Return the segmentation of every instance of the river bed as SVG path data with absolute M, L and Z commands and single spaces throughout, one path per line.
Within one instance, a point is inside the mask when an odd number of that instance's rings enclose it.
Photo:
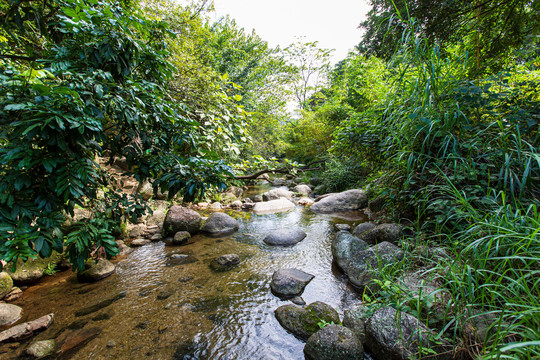
M 337 223 L 355 225 L 368 219 L 360 212 L 349 213 L 345 216 L 319 215 L 298 206 L 287 212 L 274 214 L 256 215 L 249 212 L 229 212 L 240 222 L 240 230 L 230 236 L 215 238 L 198 235 L 193 237 L 191 242 L 183 246 L 167 246 L 162 242 L 153 243 L 136 249 L 130 254 L 115 261 L 117 268 L 115 274 L 94 284 L 79 284 L 71 271 L 62 272 L 42 280 L 39 284 L 29 287 L 15 304 L 24 308 L 24 322 L 49 313 L 55 313 L 55 322 L 51 328 L 39 335 L 36 339 L 48 339 L 62 334 L 68 328 L 99 328 L 100 334 L 74 355 L 72 359 L 200 359 L 304 360 L 303 350 L 304 344 L 281 327 L 274 316 L 274 309 L 290 302 L 279 299 L 271 293 L 269 284 L 274 271 L 283 268 L 296 268 L 316 276 L 307 286 L 301 297 L 308 303 L 322 301 L 336 308 L 342 318 L 343 310 L 360 301 L 360 296 L 349 288 L 342 274 L 332 266 L 331 243 Z M 262 239 L 271 231 L 298 225 L 308 236 L 293 247 L 272 247 L 265 244 Z M 211 261 L 222 254 L 238 254 L 242 260 L 238 266 L 227 272 L 215 272 L 209 266 Z M 76 317 L 77 312 L 121 292 L 126 296 L 100 310 L 87 315 Z M 172 265 L 167 258 L 172 253 L 191 255 L 189 263 Z

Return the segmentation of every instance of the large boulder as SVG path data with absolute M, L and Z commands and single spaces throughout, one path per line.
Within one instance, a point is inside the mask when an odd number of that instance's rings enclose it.
M 105 278 L 109 276 L 115 272 L 115 265 L 109 261 L 105 259 L 100 259 L 96 262 L 94 261 L 90 261 L 85 264 L 85 270 L 81 272 L 77 273 L 77 278 L 79 282 L 87 283 L 91 283 Z
M 0 272 L 0 299 L 4 298 L 6 295 L 10 293 L 13 286 L 13 281 L 10 275 L 6 272 L 1 271 L 3 272 Z
M 293 189 L 294 192 L 301 195 L 302 196 L 309 196 L 312 192 L 311 188 L 308 185 L 302 184 L 295 186 Z
M 272 189 L 262 194 L 263 198 L 264 201 L 268 201 L 275 200 L 282 198 L 287 198 L 285 199 L 291 200 L 293 196 L 293 192 L 290 191 L 282 188 L 275 188 L 277 189 Z
M 202 220 L 200 214 L 199 214 L 193 210 L 180 206 L 172 206 L 167 213 L 163 225 L 163 231 L 165 236 L 172 236 L 176 233 L 180 231 L 187 231 L 192 235 L 197 233 L 200 231 Z
M 8 264 L 5 269 L 16 284 L 27 284 L 35 282 L 45 276 L 48 271 L 56 268 L 57 265 L 60 264 L 63 258 L 61 254 L 53 251 L 52 255 L 50 257 L 46 258 L 29 259 L 25 262 L 19 259 L 17 263 L 16 269 L 13 273 L 11 270 L 12 264 Z
M 436 354 L 430 355 L 430 359 L 452 359 L 452 353 L 449 349 L 447 343 L 435 343 L 432 339 L 436 334 L 429 329 L 415 317 L 404 312 L 398 312 L 389 306 L 378 310 L 370 317 L 366 324 L 366 348 L 373 354 L 375 359 L 403 360 L 415 357 L 421 351 L 420 346 L 433 350 Z
M 337 325 L 327 325 L 313 335 L 308 339 L 304 348 L 304 353 L 307 360 L 362 360 L 364 356 L 363 346 L 351 330 L 343 326 Z
M 261 214 L 278 212 L 285 211 L 295 208 L 295 205 L 289 200 L 284 198 L 280 198 L 280 199 L 268 201 L 261 202 L 257 202 L 253 208 L 253 212 L 256 214 Z
M 389 264 L 395 263 L 401 260 L 405 254 L 399 247 L 387 242 L 382 242 L 365 250 L 353 249 L 351 251 L 351 258 L 346 272 L 351 283 L 358 288 L 363 289 L 367 286 L 376 286 L 373 281 L 373 274 L 372 270 L 376 270 Z
M 402 236 L 402 226 L 398 224 L 392 223 L 394 224 L 385 224 L 379 225 L 375 227 L 368 231 L 357 231 L 358 227 L 355 229 L 354 234 L 367 243 L 371 245 L 383 242 L 389 242 L 393 244 L 397 244 Z
M 358 189 L 354 189 L 339 193 L 331 194 L 321 199 L 311 206 L 310 210 L 317 213 L 330 213 L 357 210 L 364 208 L 367 206 L 368 199 L 364 191 Z
M 369 308 L 363 305 L 358 305 L 344 311 L 343 325 L 351 330 L 362 344 L 366 343 L 365 342 L 365 324 L 369 317 L 368 314 L 372 313 Z
M 292 297 L 300 295 L 303 291 L 305 287 L 314 277 L 314 276 L 303 271 L 296 269 L 281 269 L 273 273 L 271 284 L 270 284 L 272 292 L 277 295 L 283 297 Z
M 357 237 L 359 237 L 361 234 L 371 230 L 375 228 L 377 226 L 373 223 L 369 222 L 363 222 L 365 223 L 361 223 L 355 227 L 355 228 L 352 232 L 353 235 Z
M 22 308 L 18 306 L 12 304 L 0 303 L 0 327 L 10 325 L 20 319 L 22 311 Z
M 266 236 L 263 240 L 266 244 L 274 246 L 291 246 L 301 241 L 306 237 L 306 233 L 299 228 L 285 228 L 283 229 L 278 229 Z
M 363 251 L 370 247 L 368 244 L 346 231 L 341 231 L 337 233 L 337 234 L 331 246 L 333 258 L 337 265 L 346 273 L 351 260 L 351 251 Z
M 228 215 L 224 213 L 213 213 L 206 221 L 202 227 L 201 231 L 209 234 L 215 236 L 229 234 L 238 230 L 239 228 L 239 224 L 237 220 Z
M 376 284 L 374 281 L 374 274 L 373 270 L 375 270 L 382 266 L 399 261 L 403 258 L 404 252 L 398 247 L 388 242 L 383 242 L 371 247 L 364 241 L 345 231 L 340 231 L 332 243 L 332 250 L 333 258 L 336 263 L 345 273 L 353 285 L 363 290 L 368 284 L 372 292 L 376 290 Z
M 340 320 L 337 311 L 327 304 L 320 302 L 315 302 L 304 307 L 292 304 L 285 305 L 281 306 L 275 310 L 275 315 L 279 323 L 287 330 L 302 340 L 307 340 L 310 336 L 319 331 L 322 325 L 332 323 L 337 324 Z

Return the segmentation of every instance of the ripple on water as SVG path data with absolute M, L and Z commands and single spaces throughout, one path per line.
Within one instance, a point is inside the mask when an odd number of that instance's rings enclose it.
M 353 225 L 366 220 L 359 214 L 348 214 L 345 218 L 332 215 L 317 215 L 299 207 L 284 213 L 239 217 L 240 231 L 233 235 L 216 239 L 203 236 L 195 236 L 192 243 L 179 247 L 166 246 L 163 242 L 153 243 L 139 248 L 117 264 L 116 274 L 96 284 L 79 285 L 68 271 L 26 290 L 23 304 L 28 319 L 54 311 L 57 315 L 53 331 L 59 332 L 75 320 L 73 315 L 77 310 L 96 303 L 108 295 L 126 290 L 127 296 L 109 306 L 111 318 L 96 322 L 89 317 L 88 326 L 99 326 L 103 333 L 74 355 L 73 359 L 122 359 L 128 358 L 179 359 L 265 359 L 288 360 L 303 359 L 303 343 L 284 330 L 274 317 L 274 309 L 287 303 L 272 295 L 269 286 L 273 272 L 281 268 L 296 268 L 315 275 L 302 295 L 306 302 L 323 301 L 337 308 L 340 313 L 347 304 L 357 302 L 359 297 L 348 289 L 345 281 L 333 272 L 330 246 L 334 233 L 334 223 L 347 223 Z M 307 235 L 304 240 L 290 248 L 271 247 L 263 243 L 263 238 L 273 230 L 299 226 Z M 240 254 L 242 262 L 230 271 L 218 273 L 211 270 L 209 264 L 217 256 L 230 253 Z M 171 263 L 170 254 L 181 254 L 195 257 L 197 261 L 175 264 Z M 43 339 L 51 337 L 51 330 L 40 334 Z

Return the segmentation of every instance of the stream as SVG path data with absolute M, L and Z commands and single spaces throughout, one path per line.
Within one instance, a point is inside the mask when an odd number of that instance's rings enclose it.
M 249 212 L 227 212 L 239 220 L 240 230 L 230 236 L 215 238 L 197 235 L 185 246 L 167 246 L 161 241 L 137 248 L 130 254 L 115 261 L 117 268 L 115 274 L 94 284 L 79 284 L 71 271 L 62 272 L 44 279 L 24 292 L 24 296 L 14 303 L 24 308 L 24 321 L 55 312 L 55 322 L 48 330 L 38 335 L 36 339 L 48 339 L 62 334 L 66 329 L 85 328 L 99 328 L 100 334 L 75 354 L 72 359 L 248 359 L 304 360 L 303 350 L 304 344 L 280 326 L 274 315 L 274 309 L 291 301 L 280 299 L 272 294 L 269 286 L 273 272 L 282 268 L 296 268 L 316 276 L 307 286 L 301 297 L 308 303 L 322 301 L 336 308 L 342 318 L 343 310 L 360 301 L 360 296 L 349 288 L 342 274 L 332 266 L 331 242 L 337 223 L 354 225 L 368 220 L 362 212 L 347 213 L 346 216 L 316 214 L 298 206 L 288 212 L 260 215 Z M 265 244 L 262 239 L 272 231 L 298 225 L 308 236 L 293 247 L 272 247 Z M 209 266 L 211 261 L 221 254 L 239 254 L 242 263 L 227 272 L 215 272 Z M 77 312 L 122 292 L 124 297 L 101 309 L 87 315 L 77 316 Z M 190 255 L 189 260 L 182 264 L 171 263 L 168 256 L 172 253 Z M 253 187 L 247 196 L 267 190 Z

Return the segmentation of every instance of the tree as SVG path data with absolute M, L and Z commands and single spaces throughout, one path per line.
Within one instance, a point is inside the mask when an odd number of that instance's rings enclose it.
M 46 2 L 32 1 L 3 4 L 0 66 L 0 237 L 0 257 L 7 261 L 50 255 L 53 249 L 60 252 L 66 250 L 74 267 L 83 268 L 85 260 L 93 254 L 115 255 L 118 251 L 111 235 L 112 226 L 123 217 L 137 218 L 146 209 L 141 202 L 106 188 L 108 181 L 107 176 L 95 162 L 95 157 L 110 151 L 110 156 L 125 156 L 134 176 L 140 180 L 150 177 L 155 179 L 154 186 L 173 195 L 181 191 L 186 201 L 199 196 L 210 186 L 224 187 L 225 175 L 230 174 L 229 169 L 221 160 L 198 155 L 195 133 L 200 125 L 190 117 L 188 106 L 173 98 L 167 86 L 175 69 L 169 61 L 168 40 L 172 35 L 163 22 L 146 18 L 137 11 L 116 3 L 94 0 L 59 0 Z M 96 217 L 66 230 L 62 226 L 66 212 L 72 215 L 75 206 L 94 206 Z
M 294 71 L 294 75 L 292 84 L 293 92 L 301 109 L 305 109 L 307 105 L 307 101 L 313 94 L 317 92 L 326 84 L 328 73 L 330 69 L 330 59 L 332 50 L 318 48 L 318 42 L 304 42 L 299 41 L 284 49 L 285 54 L 288 61 L 293 67 Z
M 517 0 L 481 0 L 475 1 L 455 0 L 447 1 L 421 0 L 401 1 L 385 0 L 371 0 L 372 7 L 365 21 L 359 25 L 366 31 L 358 47 L 359 52 L 369 55 L 375 55 L 386 60 L 390 59 L 403 39 L 403 34 L 407 31 L 407 27 L 403 21 L 414 18 L 416 23 L 417 36 L 427 39 L 431 44 L 438 43 L 439 45 L 452 44 L 465 45 L 470 54 L 476 72 L 483 72 L 489 67 L 496 70 L 501 68 L 512 50 L 518 48 L 526 42 L 528 35 L 538 33 L 540 23 L 538 19 L 540 14 L 539 1 Z

